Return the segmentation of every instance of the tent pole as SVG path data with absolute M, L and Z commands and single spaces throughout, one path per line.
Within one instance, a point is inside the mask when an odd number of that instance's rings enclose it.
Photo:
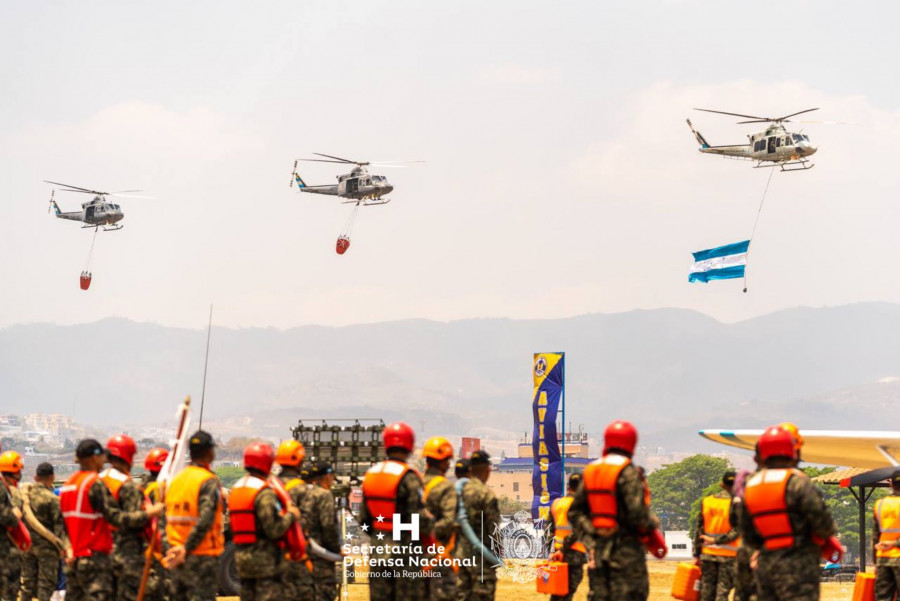
M 866 504 L 867 498 L 865 494 L 865 487 L 861 485 L 859 488 L 858 505 L 859 515 L 859 570 L 863 573 L 866 569 L 866 556 L 867 552 L 866 547 L 866 525 L 865 521 L 866 513 Z

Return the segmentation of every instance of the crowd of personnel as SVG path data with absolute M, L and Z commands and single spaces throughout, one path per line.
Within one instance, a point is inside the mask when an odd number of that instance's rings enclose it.
M 0 601 L 49 601 L 57 585 L 61 561 L 65 567 L 67 599 L 100 601 L 146 599 L 153 601 L 213 601 L 218 591 L 219 565 L 229 527 L 235 544 L 235 562 L 243 600 L 334 600 L 338 594 L 337 569 L 345 552 L 333 496 L 334 470 L 326 461 L 306 462 L 303 444 L 287 439 L 277 447 L 253 442 L 244 450 L 245 475 L 226 493 L 212 469 L 216 447 L 213 437 L 201 429 L 188 438 L 189 464 L 161 487 L 158 480 L 169 451 L 152 448 L 143 461 L 149 475 L 141 484 L 130 476 L 137 448 L 129 436 L 113 436 L 104 447 L 94 439 L 81 440 L 75 453 L 79 468 L 54 495 L 52 465 L 39 464 L 32 483 L 22 483 L 23 459 L 12 450 L 0 454 L 0 524 L 11 536 L 0 538 Z M 443 437 L 433 437 L 423 444 L 424 475 L 409 464 L 415 448 L 414 430 L 400 421 L 384 428 L 385 460 L 371 467 L 362 482 L 363 501 L 357 521 L 371 539 L 369 561 L 396 569 L 370 568 L 368 578 L 370 599 L 379 601 L 424 600 L 489 600 L 495 597 L 498 561 L 491 538 L 501 526 L 498 499 L 485 484 L 491 472 L 490 456 L 483 450 L 454 462 L 454 447 Z M 842 554 L 833 519 L 819 491 L 798 467 L 803 441 L 793 424 L 769 427 L 758 440 L 755 471 L 725 472 L 719 492 L 703 499 L 694 538 L 695 563 L 701 568 L 701 601 L 725 601 L 733 590 L 736 601 L 811 601 L 819 599 L 820 557 Z M 550 597 L 554 601 L 571 600 L 587 569 L 590 601 L 645 601 L 649 596 L 648 553 L 663 558 L 667 549 L 658 521 L 650 509 L 651 494 L 643 470 L 632 461 L 638 434 L 630 423 L 616 420 L 605 429 L 603 456 L 569 479 L 567 494 L 551 504 L 552 561 L 568 563 L 568 594 Z M 892 477 L 893 494 L 875 503 L 876 601 L 893 599 L 900 581 L 900 470 Z M 417 567 L 425 548 L 434 560 L 426 570 Z M 18 591 L 8 577 L 18 563 L 21 573 Z M 455 482 L 446 476 L 454 466 Z

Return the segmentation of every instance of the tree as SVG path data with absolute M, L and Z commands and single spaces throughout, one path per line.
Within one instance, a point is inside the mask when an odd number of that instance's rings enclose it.
M 702 497 L 718 490 L 717 485 L 725 471 L 731 466 L 728 460 L 707 455 L 699 454 L 687 458 L 677 463 L 667 465 L 652 473 L 647 478 L 651 493 L 651 508 L 661 519 L 664 530 L 688 530 L 691 519 L 695 519 L 699 509 L 699 502 Z
M 530 512 L 531 506 L 529 502 L 515 500 L 510 497 L 504 495 L 499 498 L 498 502 L 500 513 L 506 515 L 512 515 L 519 511 L 525 510 Z
M 243 476 L 247 473 L 243 468 L 234 466 L 225 466 L 223 467 L 219 467 L 214 470 L 224 487 L 229 488 Z

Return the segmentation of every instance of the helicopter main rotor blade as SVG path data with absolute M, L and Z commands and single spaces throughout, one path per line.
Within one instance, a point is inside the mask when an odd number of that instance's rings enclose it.
M 126 193 L 141 192 L 144 190 L 125 190 L 121 191 L 115 191 L 107 194 L 119 194 Z
M 773 121 L 774 120 L 766 119 L 756 119 L 752 120 L 737 122 L 737 124 L 743 124 L 762 123 L 768 123 Z
M 342 162 L 352 164 L 367 164 L 362 162 L 350 160 L 339 157 L 334 156 L 321 153 L 312 153 L 318 156 L 321 156 L 332 159 L 335 159 Z
M 808 109 L 791 114 L 785 116 L 778 119 L 776 120 L 781 121 L 782 121 L 786 120 L 791 117 L 802 114 L 814 111 L 819 110 L 819 108 L 810 108 L 812 109 Z
M 156 197 L 148 196 L 134 195 L 115 193 L 111 193 L 107 195 L 119 198 L 126 198 L 147 199 L 156 199 Z
M 357 164 L 355 163 L 349 163 L 345 161 L 332 160 L 318 159 L 297 159 L 298 161 L 311 162 L 336 163 L 334 164 Z
M 792 123 L 809 124 L 818 124 L 841 125 L 853 125 L 860 124 L 857 122 L 850 122 L 828 121 L 815 121 L 800 120 L 796 121 L 791 121 Z
M 773 120 L 764 117 L 754 116 L 714 110 L 698 108 L 694 108 L 694 110 L 720 114 L 745 118 L 768 122 Z
M 402 161 L 374 161 L 368 164 L 375 166 L 380 166 L 397 165 L 415 163 L 424 163 L 427 161 L 421 160 L 406 160 Z
M 46 183 L 50 183 L 54 185 L 62 186 L 70 189 L 67 191 L 78 191 L 86 193 L 97 194 L 102 194 L 104 193 L 79 187 L 57 182 L 53 182 L 48 180 L 42 180 Z

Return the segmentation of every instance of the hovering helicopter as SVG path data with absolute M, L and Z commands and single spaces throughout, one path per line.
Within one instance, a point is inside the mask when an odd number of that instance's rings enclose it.
M 370 206 L 387 204 L 391 200 L 383 197 L 393 191 L 393 187 L 385 176 L 370 174 L 366 168 L 367 166 L 400 167 L 406 163 L 416 163 L 424 161 L 361 162 L 319 153 L 312 153 L 326 159 L 299 159 L 295 160 L 292 176 L 291 185 L 296 181 L 301 192 L 337 196 L 342 199 L 342 203 Z M 297 172 L 298 161 L 335 163 L 355 166 L 350 173 L 337 176 L 338 183 L 334 185 L 324 185 L 308 186 Z
M 769 123 L 765 130 L 748 135 L 749 143 L 741 145 L 712 146 L 699 131 L 695 130 L 690 120 L 686 120 L 700 145 L 700 152 L 732 158 L 753 160 L 758 162 L 754 167 L 779 167 L 783 171 L 798 171 L 812 168 L 814 164 L 807 159 L 818 150 L 806 134 L 789 132 L 782 124 L 791 122 L 790 117 L 818 110 L 814 108 L 775 118 L 753 116 L 713 110 L 696 108 L 695 110 L 750 119 L 737 124 L 762 123 Z M 799 123 L 819 123 L 802 121 Z
M 106 202 L 106 196 L 133 198 L 151 198 L 142 196 L 131 196 L 124 193 L 138 192 L 142 190 L 129 190 L 112 193 L 86 189 L 65 184 L 44 180 L 45 182 L 59 186 L 63 186 L 63 191 L 91 194 L 95 195 L 91 201 L 82 204 L 82 211 L 66 212 L 61 211 L 54 198 L 55 190 L 51 193 L 50 205 L 55 211 L 57 218 L 79 221 L 85 224 L 81 228 L 101 228 L 105 231 L 116 231 L 123 227 L 119 222 L 125 217 L 120 205 Z

